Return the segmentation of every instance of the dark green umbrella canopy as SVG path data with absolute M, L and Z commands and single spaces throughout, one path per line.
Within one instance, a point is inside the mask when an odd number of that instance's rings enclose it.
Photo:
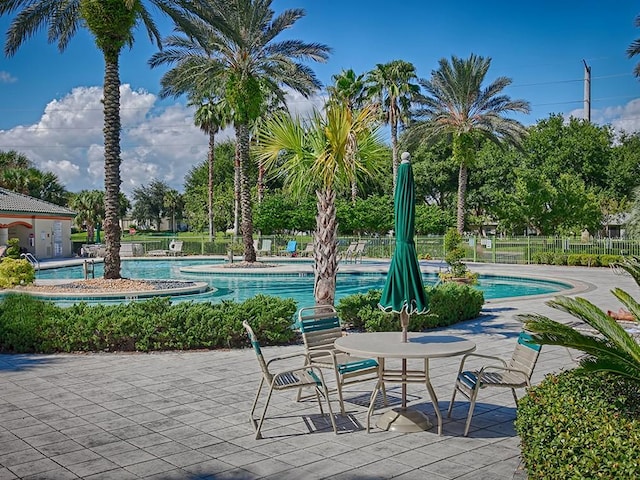
M 395 208 L 395 230 L 396 238 L 395 249 L 380 302 L 379 307 L 387 312 L 400 313 L 403 324 L 403 330 L 406 331 L 406 324 L 409 315 L 426 313 L 428 309 L 428 304 L 414 242 L 415 226 L 415 190 L 413 174 L 409 155 L 406 151 L 402 156 L 402 161 L 399 167 L 394 200 Z

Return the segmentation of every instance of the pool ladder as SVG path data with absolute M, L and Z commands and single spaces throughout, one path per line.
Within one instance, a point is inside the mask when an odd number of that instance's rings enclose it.
M 20 254 L 20 257 L 25 259 L 34 267 L 36 271 L 40 271 L 40 263 L 38 259 L 32 254 L 28 252 Z

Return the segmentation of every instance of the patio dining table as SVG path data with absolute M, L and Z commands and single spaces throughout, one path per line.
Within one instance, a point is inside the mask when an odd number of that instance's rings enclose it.
M 402 342 L 401 332 L 375 332 L 373 333 L 360 333 L 343 336 L 335 341 L 335 347 L 339 350 L 364 358 L 378 358 L 379 368 L 378 382 L 372 394 L 367 415 L 367 431 L 369 431 L 370 419 L 374 409 L 376 396 L 382 384 L 391 383 L 403 384 L 416 383 L 425 384 L 433 405 L 438 423 L 438 434 L 442 436 L 442 416 L 438 406 L 438 400 L 430 380 L 429 369 L 429 359 L 451 357 L 473 352 L 476 348 L 476 344 L 463 338 L 439 333 L 408 333 L 407 343 Z M 429 429 L 433 426 L 422 412 L 408 408 L 396 408 L 382 415 L 376 424 L 380 429 L 404 432 L 415 432 Z M 422 368 L 402 369 L 387 367 L 385 359 L 420 359 L 424 361 Z

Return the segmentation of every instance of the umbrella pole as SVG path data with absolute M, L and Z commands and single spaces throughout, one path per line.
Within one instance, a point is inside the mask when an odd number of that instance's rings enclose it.
M 406 409 L 407 388 L 406 379 L 407 366 L 407 362 L 406 358 L 402 358 L 402 379 L 403 381 L 401 387 L 402 409 Z M 406 344 L 408 340 L 407 333 L 409 320 L 409 316 L 405 308 L 400 312 L 400 318 L 402 329 L 402 342 Z

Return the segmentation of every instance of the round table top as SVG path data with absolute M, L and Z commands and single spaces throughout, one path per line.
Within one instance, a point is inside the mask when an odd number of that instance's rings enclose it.
M 464 338 L 438 333 L 408 333 L 408 342 L 402 343 L 402 332 L 374 332 L 372 333 L 357 333 L 341 337 L 335 341 L 335 347 L 340 350 L 361 357 L 394 358 L 431 358 L 455 356 L 473 352 L 476 347 L 475 343 Z

